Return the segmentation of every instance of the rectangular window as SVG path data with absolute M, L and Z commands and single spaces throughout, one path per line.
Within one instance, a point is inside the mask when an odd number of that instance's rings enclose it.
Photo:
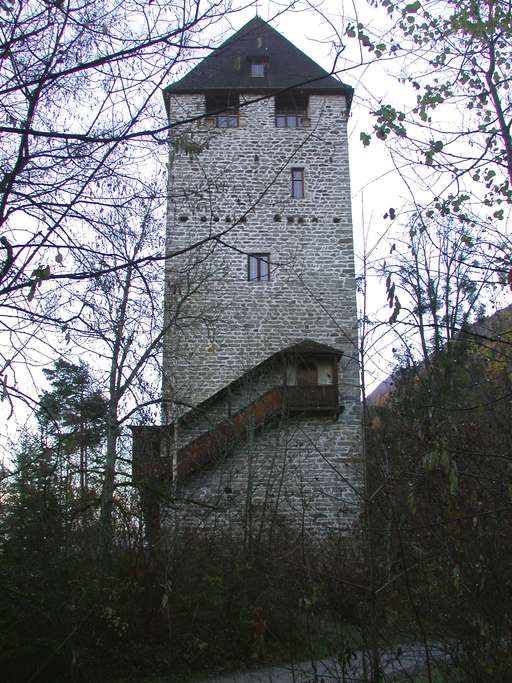
M 297 199 L 304 198 L 304 168 L 291 168 L 292 192 L 292 197 Z
M 257 253 L 248 255 L 248 281 L 269 281 L 270 277 L 270 253 Z
M 251 66 L 251 76 L 254 77 L 264 77 L 265 73 L 265 65 L 261 63 L 252 63 Z
M 250 73 L 251 77 L 256 78 L 261 78 L 265 77 L 269 62 L 268 57 L 263 56 L 261 57 L 249 57 Z
M 206 122 L 209 127 L 228 128 L 237 128 L 239 125 L 239 94 L 229 91 L 224 93 L 208 94 L 205 96 Z
M 299 95 L 291 91 L 275 97 L 275 126 L 281 128 L 300 128 L 309 127 L 310 121 L 308 115 L 308 104 L 309 106 L 308 96 Z

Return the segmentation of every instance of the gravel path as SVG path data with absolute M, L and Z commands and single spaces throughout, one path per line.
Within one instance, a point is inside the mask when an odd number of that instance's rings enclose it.
M 333 658 L 272 667 L 246 672 L 242 672 L 205 679 L 199 683 L 359 683 L 363 680 L 363 661 L 361 653 L 357 653 L 345 673 L 344 679 L 338 660 Z M 406 672 L 410 673 L 424 668 L 426 659 L 423 647 L 417 645 L 399 647 L 382 655 L 381 664 L 386 677 L 391 677 Z M 431 659 L 434 665 L 449 661 L 449 653 L 437 644 L 430 646 Z

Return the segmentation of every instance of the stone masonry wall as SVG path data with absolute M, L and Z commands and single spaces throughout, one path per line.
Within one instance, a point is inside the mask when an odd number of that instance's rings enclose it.
M 191 526 L 224 528 L 236 525 L 246 530 L 260 526 L 266 530 L 274 524 L 303 528 L 307 533 L 345 532 L 352 528 L 360 513 L 362 485 L 360 461 L 357 457 L 347 457 L 347 452 L 358 439 L 358 427 L 339 428 L 339 423 L 329 416 L 314 418 L 284 417 L 250 437 L 231 453 L 191 476 L 177 488 L 177 500 L 183 497 L 188 503 L 168 518 L 168 523 Z
M 164 345 L 164 397 L 172 400 L 163 420 L 170 423 L 180 413 L 197 405 L 279 350 L 308 338 L 343 350 L 338 381 L 343 412 L 337 422 L 312 416 L 301 420 L 301 433 L 310 434 L 309 443 L 322 443 L 322 449 L 302 447 L 278 426 L 256 435 L 251 444 L 240 445 L 222 466 L 197 474 L 185 487 L 215 496 L 228 471 L 241 492 L 250 478 L 250 463 L 262 462 L 261 477 L 267 479 L 272 453 L 279 452 L 279 462 L 293 462 L 287 486 L 318 498 L 311 517 L 328 513 L 318 509 L 320 487 L 331 502 L 329 524 L 334 525 L 340 510 L 348 506 L 339 502 L 351 487 L 335 470 L 345 462 L 354 486 L 361 486 L 361 467 L 358 446 L 360 421 L 355 288 L 345 99 L 342 95 L 310 96 L 311 127 L 302 129 L 275 128 L 273 98 L 241 95 L 241 102 L 259 100 L 240 108 L 240 127 L 231 129 L 207 128 L 204 118 L 173 128 L 169 167 L 168 258 L 166 268 L 166 337 Z M 203 95 L 178 95 L 171 98 L 171 123 L 204 115 Z M 247 281 L 247 254 L 270 252 L 271 281 L 251 282 Z M 305 198 L 291 198 L 291 168 L 304 168 Z M 175 140 L 186 140 L 202 146 L 202 151 L 191 158 Z M 349 503 L 351 520 L 354 516 L 355 498 Z M 217 406 L 220 416 L 225 407 Z

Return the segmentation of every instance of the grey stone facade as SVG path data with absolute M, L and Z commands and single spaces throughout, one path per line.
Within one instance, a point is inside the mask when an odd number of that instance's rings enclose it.
M 359 447 L 360 407 L 354 267 L 347 137 L 347 102 L 341 94 L 310 94 L 308 128 L 276 128 L 273 95 L 240 92 L 239 127 L 221 128 L 207 126 L 204 94 L 171 94 L 168 99 L 170 118 L 172 129 L 169 160 L 169 197 L 166 275 L 166 335 L 164 347 L 164 424 L 174 425 L 170 448 L 176 474 L 178 449 L 242 409 L 270 388 L 284 383 L 280 362 L 264 372 L 252 370 L 282 350 L 307 339 L 339 349 L 338 376 L 324 380 L 338 386 L 340 412 L 291 414 L 285 413 L 260 429 L 247 429 L 246 437 L 205 467 L 173 484 L 179 495 L 208 504 L 208 508 L 186 504 L 175 518 L 188 523 L 260 527 L 275 520 L 309 529 L 349 529 L 360 512 L 362 469 Z M 248 254 L 270 254 L 270 280 L 248 281 Z M 304 198 L 291 198 L 291 168 L 304 168 Z

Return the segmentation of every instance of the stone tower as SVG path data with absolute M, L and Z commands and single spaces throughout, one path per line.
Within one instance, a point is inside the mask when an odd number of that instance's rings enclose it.
M 362 473 L 359 445 L 360 409 L 353 243 L 347 136 L 346 130 L 353 89 L 328 74 L 260 18 L 255 17 L 164 94 L 171 127 L 170 139 L 163 395 L 163 426 L 153 442 L 160 472 L 201 506 L 186 505 L 180 516 L 191 524 L 233 525 L 251 533 L 267 524 L 329 532 L 349 528 L 359 514 Z

